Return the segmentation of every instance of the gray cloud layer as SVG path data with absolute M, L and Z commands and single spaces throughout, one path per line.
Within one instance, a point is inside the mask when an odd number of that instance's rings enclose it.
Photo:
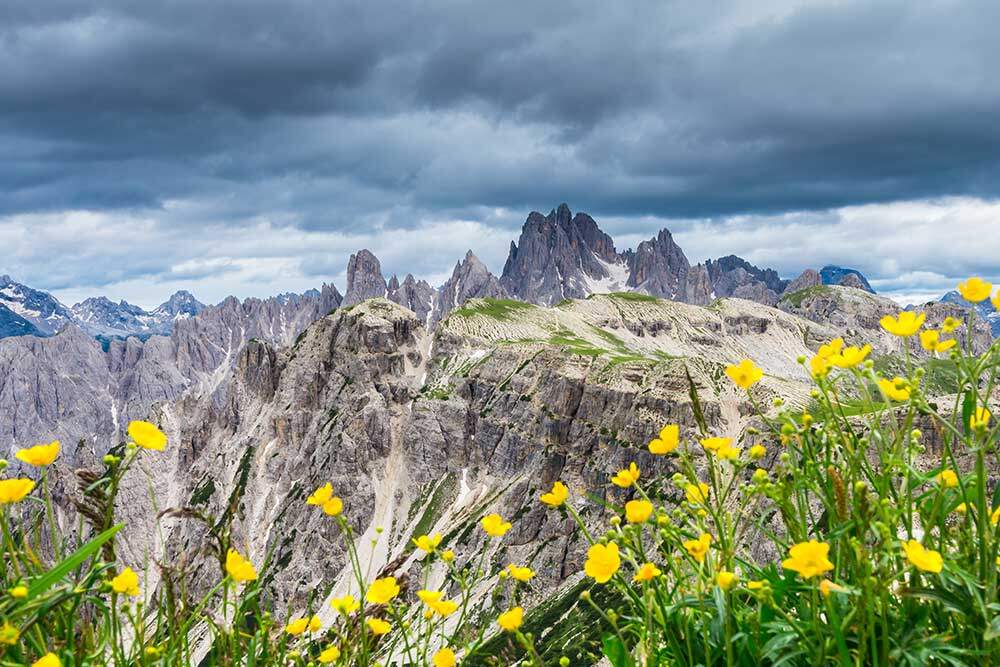
M 650 236 L 655 222 L 676 219 L 731 220 L 740 215 L 765 215 L 956 195 L 990 200 L 1000 195 L 1000 83 L 993 72 L 1000 57 L 1000 5 L 992 1 L 736 2 L 384 3 L 318 0 L 150 3 L 49 1 L 0 4 L 0 152 L 0 230 L 26 221 L 67 221 L 67 211 L 97 211 L 141 226 L 154 237 L 190 238 L 139 259 L 44 268 L 17 259 L 40 254 L 25 246 L 8 255 L 9 271 L 50 276 L 40 286 L 61 289 L 239 273 L 227 256 L 195 243 L 228 243 L 259 223 L 290 230 L 290 239 L 333 234 L 345 239 L 381 239 L 406 270 L 439 273 L 449 268 L 394 246 L 393 230 L 421 229 L 444 221 L 478 221 L 496 237 L 511 237 L 527 211 L 563 202 L 616 222 L 620 235 Z M 344 261 L 324 251 L 300 257 L 296 275 L 336 277 Z M 82 254 L 105 258 L 116 255 L 97 243 Z M 266 252 L 236 257 L 268 264 Z M 214 262 L 176 267 L 214 253 Z

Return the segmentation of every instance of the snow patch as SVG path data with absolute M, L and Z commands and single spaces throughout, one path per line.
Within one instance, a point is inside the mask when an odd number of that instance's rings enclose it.
M 603 266 L 607 273 L 607 277 L 599 279 L 595 279 L 584 273 L 586 288 L 591 294 L 605 294 L 615 292 L 628 291 L 627 283 L 629 275 L 629 271 L 625 262 L 610 263 L 600 259 L 596 258 L 599 263 Z

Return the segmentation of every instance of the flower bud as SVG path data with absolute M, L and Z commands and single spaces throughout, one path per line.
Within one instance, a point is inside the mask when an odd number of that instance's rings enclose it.
M 613 526 L 618 527 L 621 523 L 621 518 L 617 516 L 615 516 L 610 519 L 609 523 Z
M 5 469 L 9 466 L 9 462 L 5 459 L 0 459 L 0 470 L 4 470 Z
M 591 595 L 589 591 L 585 590 L 580 593 L 579 598 L 585 602 L 590 601 L 591 597 Z
M 773 400 L 773 406 L 777 408 L 782 407 L 785 403 L 783 399 L 779 397 L 778 397 Z
M 559 663 L 560 667 L 569 667 L 570 663 L 571 663 L 570 659 L 566 656 L 562 656 L 559 661 Z
M 797 358 L 797 363 L 801 364 L 799 365 L 805 364 L 807 358 L 803 355 L 799 355 Z

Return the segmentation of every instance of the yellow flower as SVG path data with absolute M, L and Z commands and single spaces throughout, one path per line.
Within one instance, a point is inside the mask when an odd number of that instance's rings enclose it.
M 633 524 L 645 522 L 653 512 L 653 506 L 649 501 L 643 500 L 631 500 L 625 504 L 625 510 L 627 521 Z
M 970 417 L 970 430 L 984 429 L 988 427 L 991 416 L 990 410 L 984 407 L 978 407 Z
M 741 449 L 727 445 L 720 448 L 716 453 L 716 454 L 720 460 L 734 460 L 738 458 Z
M 834 564 L 828 559 L 830 546 L 826 543 L 811 540 L 807 542 L 801 542 L 791 547 L 789 553 L 790 557 L 782 562 L 783 568 L 797 572 L 803 579 L 810 579 L 834 568 Z
M 588 556 L 584 568 L 585 574 L 601 584 L 605 583 L 610 580 L 620 567 L 621 561 L 619 554 L 619 548 L 616 543 L 612 542 L 606 545 L 602 544 L 593 544 L 588 551 Z
M 127 595 L 133 597 L 140 595 L 140 591 L 138 586 L 139 580 L 137 575 L 131 568 L 127 567 L 111 580 L 111 586 L 115 593 Z
M 753 361 L 749 359 L 743 359 L 739 364 L 727 366 L 725 370 L 726 375 L 736 384 L 743 389 L 747 389 L 759 381 L 763 376 L 763 371 L 755 365 Z
M 366 618 L 366 624 L 373 635 L 380 636 L 388 633 L 391 629 L 391 624 L 382 619 L 374 618 Z
M 939 552 L 925 548 L 921 543 L 915 540 L 909 540 L 902 545 L 908 561 L 920 570 L 930 572 L 937 573 L 941 572 L 943 565 L 943 559 Z
M 839 354 L 835 355 L 830 358 L 831 363 L 842 368 L 851 368 L 859 365 L 864 362 L 872 350 L 871 345 L 867 344 L 860 348 L 853 346 L 844 348 Z
M 689 555 L 699 563 L 703 563 L 709 550 L 712 540 L 712 536 L 707 533 L 702 533 L 698 539 L 684 541 L 683 544 Z
M 944 352 L 955 346 L 957 342 L 955 339 L 943 340 L 940 339 L 940 332 L 936 330 L 924 330 L 920 335 L 921 346 L 927 351 L 940 352 Z
M 659 432 L 659 436 L 648 443 L 649 452 L 655 455 L 665 455 L 671 453 L 677 448 L 679 441 L 679 426 L 675 424 L 671 424 L 663 427 Z
M 449 563 L 453 561 L 455 557 L 455 552 L 449 549 L 442 552 L 441 557 L 444 561 Z
M 551 491 L 540 496 L 541 502 L 553 508 L 558 507 L 564 503 L 568 497 L 569 493 L 568 488 L 561 481 L 555 481 Z
M 738 577 L 735 573 L 723 570 L 718 572 L 716 579 L 716 583 L 722 590 L 727 591 L 737 582 Z
M 414 545 L 419 549 L 427 553 L 430 553 L 436 550 L 442 540 L 442 536 L 436 532 L 433 536 L 423 535 L 413 540 Z
M 445 647 L 434 653 L 432 659 L 434 667 L 453 667 L 457 664 L 455 652 L 452 649 Z
M 990 518 L 992 525 L 996 526 L 1000 520 L 1000 506 L 992 511 Z
M 710 488 L 706 483 L 699 482 L 697 485 L 689 484 L 685 487 L 685 494 L 687 502 L 695 505 L 704 504 L 708 499 L 710 492 Z
M 34 480 L 23 478 L 10 479 L 0 480 L 0 505 L 18 502 L 24 499 L 35 487 Z
M 335 662 L 340 659 L 341 653 L 339 648 L 335 646 L 329 646 L 319 654 L 318 658 L 321 663 L 327 664 Z
M 954 470 L 945 469 L 941 471 L 935 478 L 936 482 L 941 486 L 945 488 L 953 488 L 958 486 L 958 477 Z
M 308 505 L 321 506 L 323 505 L 332 498 L 333 494 L 332 484 L 328 482 L 317 489 L 307 498 L 306 502 Z
M 925 313 L 915 313 L 911 311 L 903 311 L 896 317 L 888 315 L 881 318 L 880 324 L 883 329 L 891 334 L 901 337 L 908 337 L 914 335 L 920 328 L 923 324 L 926 318 Z
M 662 573 L 660 569 L 654 564 L 650 562 L 645 562 L 638 570 L 633 579 L 633 581 L 640 582 L 647 582 L 661 575 Z
M 481 523 L 482 529 L 489 535 L 493 537 L 502 537 L 512 526 L 512 524 L 503 520 L 499 514 L 493 513 L 482 518 Z
M 845 588 L 827 579 L 823 579 L 819 585 L 819 589 L 824 598 L 828 597 L 833 592 L 841 593 L 846 591 Z
M 330 604 L 333 609 L 343 615 L 348 616 L 355 612 L 360 606 L 359 602 L 353 595 L 347 594 L 341 597 L 331 599 Z
M 396 581 L 395 577 L 387 577 L 373 581 L 366 594 L 367 601 L 376 604 L 386 604 L 399 594 L 400 589 Z
M 628 488 L 634 484 L 640 477 L 640 472 L 635 463 L 632 461 L 627 469 L 620 470 L 611 480 L 613 484 L 622 488 Z
M 3 626 L 0 626 L 0 644 L 12 645 L 16 644 L 19 638 L 20 634 L 19 630 L 14 626 L 10 625 L 8 621 L 4 621 Z
M 821 345 L 816 356 L 826 359 L 834 356 L 840 354 L 844 347 L 844 339 L 839 337 L 832 340 L 827 344 Z
M 455 602 L 443 599 L 443 592 L 427 590 L 421 590 L 417 592 L 418 597 L 429 609 L 443 617 L 446 617 L 457 610 L 458 606 Z
M 8 591 L 11 597 L 17 599 L 22 599 L 28 596 L 28 591 L 27 586 L 19 585 L 12 588 Z
M 227 552 L 226 567 L 226 572 L 234 581 L 239 582 L 253 581 L 257 579 L 257 573 L 251 562 L 243 558 L 237 551 L 231 549 Z
M 158 427 L 151 423 L 144 421 L 131 421 L 127 429 L 129 435 L 136 444 L 145 449 L 162 451 L 167 443 L 167 437 Z
M 335 496 L 324 502 L 322 506 L 323 512 L 328 515 L 335 517 L 340 515 L 343 510 L 343 500 L 339 497 Z
M 287 624 L 285 630 L 287 634 L 294 636 L 300 635 L 308 629 L 311 632 L 317 632 L 321 627 L 321 620 L 316 616 L 305 618 L 298 618 Z
M 904 401 L 910 399 L 910 389 L 906 386 L 905 381 L 901 377 L 896 377 L 892 380 L 882 379 L 878 379 L 878 385 L 882 393 L 889 399 L 893 401 Z
M 951 316 L 947 316 L 943 321 L 941 327 L 942 331 L 946 333 L 952 332 L 958 328 L 961 325 L 962 321 Z
M 19 460 L 32 466 L 41 467 L 51 465 L 57 457 L 60 451 L 60 444 L 57 440 L 47 444 L 38 445 L 25 449 L 19 449 L 14 456 Z
M 32 663 L 31 667 L 61 667 L 62 664 L 60 659 L 55 653 L 49 652 L 37 660 Z
M 749 457 L 753 460 L 758 460 L 762 458 L 766 455 L 766 448 L 762 445 L 758 444 L 751 447 L 749 451 Z
M 730 447 L 733 439 L 726 437 L 711 437 L 701 439 L 700 442 L 704 449 L 711 452 L 716 453 L 721 449 L 726 447 Z
M 970 277 L 967 281 L 958 284 L 957 288 L 964 299 L 970 302 L 977 303 L 985 300 L 990 297 L 992 289 L 992 284 L 979 277 Z
M 523 609 L 520 607 L 515 607 L 500 614 L 498 618 L 498 623 L 503 630 L 510 632 L 516 631 L 523 624 Z
M 752 580 L 747 582 L 746 586 L 748 590 L 755 591 L 764 589 L 765 582 L 761 580 Z
M 512 563 L 507 567 L 511 577 L 520 582 L 527 582 L 535 576 L 535 572 L 530 567 L 524 566 L 518 566 Z
M 961 515 L 965 515 L 968 509 L 968 505 L 965 501 L 956 506 L 954 511 Z
M 823 378 L 828 374 L 831 368 L 832 364 L 828 357 L 823 357 L 817 354 L 810 359 L 810 372 L 813 378 Z

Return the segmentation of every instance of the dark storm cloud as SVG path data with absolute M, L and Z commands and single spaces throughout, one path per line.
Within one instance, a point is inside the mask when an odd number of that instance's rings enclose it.
M 443 220 L 479 220 L 512 235 L 528 210 L 549 208 L 561 201 L 615 220 L 621 235 L 650 236 L 649 220 L 824 209 L 858 204 L 959 195 L 990 198 L 1000 195 L 1000 84 L 993 73 L 1000 56 L 1000 4 L 985 1 L 883 2 L 622 2 L 392 3 L 316 0 L 213 2 L 182 0 L 168 2 L 25 0 L 0 4 L 0 171 L 0 218 L 84 209 L 137 217 L 174 228 L 223 229 L 261 220 L 307 233 L 379 234 Z M 168 275 L 182 258 L 165 256 L 131 275 Z M 194 272 L 233 271 L 223 260 L 181 269 Z M 303 261 L 308 273 L 322 273 L 327 253 Z M 425 268 L 428 258 L 400 254 L 407 266 Z

